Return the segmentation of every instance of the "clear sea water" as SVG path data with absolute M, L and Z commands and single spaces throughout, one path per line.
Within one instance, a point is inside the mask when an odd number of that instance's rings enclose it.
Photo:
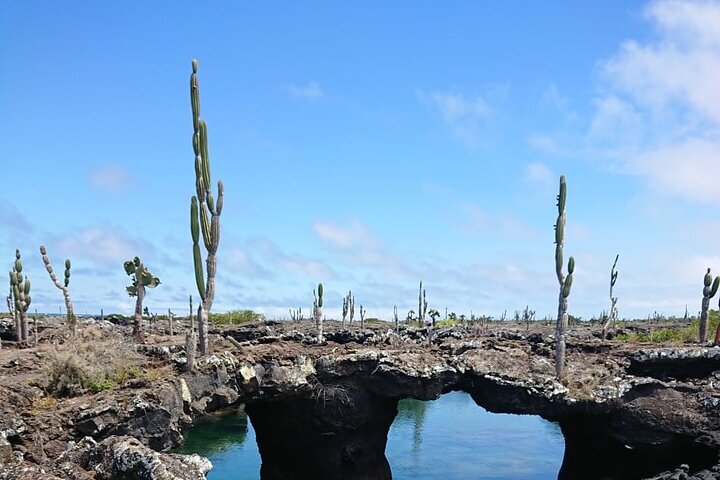
M 399 405 L 399 412 L 390 429 L 386 453 L 395 480 L 428 480 L 432 479 L 455 480 L 545 480 L 556 479 L 562 462 L 564 443 L 559 427 L 538 417 L 490 413 L 475 404 L 471 397 L 463 392 L 451 392 L 434 401 L 402 400 Z M 198 453 L 209 458 L 215 466 L 208 476 L 209 480 L 237 479 L 258 480 L 261 463 L 252 426 L 243 410 L 229 414 L 209 416 L 201 419 L 184 434 L 186 441 L 176 452 L 185 453 Z

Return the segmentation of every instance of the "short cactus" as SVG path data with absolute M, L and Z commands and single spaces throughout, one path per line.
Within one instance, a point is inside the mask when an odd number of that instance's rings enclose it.
M 418 311 L 418 322 L 421 327 L 424 323 L 425 316 L 427 312 L 427 306 L 426 293 L 422 285 L 422 281 L 420 281 L 418 299 L 418 304 L 419 308 Z
M 563 272 L 563 259 L 564 229 L 566 221 L 566 214 L 565 209 L 567 190 L 565 178 L 563 174 L 560 179 L 559 193 L 557 197 L 558 216 L 555 225 L 555 242 L 556 246 L 555 257 L 556 274 L 560 287 L 557 324 L 556 325 L 556 356 L 555 360 L 556 372 L 556 378 L 562 381 L 565 359 L 565 349 L 566 335 L 568 324 L 567 301 L 571 290 L 575 265 L 574 257 L 570 257 L 568 263 L 568 273 L 566 277 Z
M 29 332 L 27 314 L 31 301 L 30 291 L 31 285 L 29 279 L 25 278 L 22 273 L 23 268 L 20 251 L 16 250 L 14 267 L 10 274 L 10 282 L 13 294 L 14 306 L 18 320 L 16 325 L 18 341 L 23 344 L 27 344 L 29 340 Z
M 699 330 L 699 343 L 704 344 L 707 339 L 708 317 L 709 303 L 711 298 L 714 297 L 717 292 L 720 285 L 720 277 L 716 276 L 713 281 L 713 278 L 709 267 L 704 277 L 703 297 L 701 306 L 701 310 Z
M 615 269 L 619 258 L 619 254 L 617 254 L 611 270 L 610 281 L 610 295 L 611 305 L 610 314 L 602 316 L 602 339 L 607 339 L 608 329 L 611 323 L 617 321 L 617 304 L 618 298 L 613 296 L 613 289 L 618 277 L 618 273 Z
M 64 299 L 66 307 L 66 312 L 67 324 L 72 335 L 75 335 L 77 321 L 75 316 L 72 302 L 69 291 L 69 285 L 71 274 L 71 263 L 69 259 L 65 259 L 64 282 L 61 284 L 54 272 L 45 246 L 41 244 L 40 251 L 44 265 L 54 285 L 63 292 Z
M 324 343 L 323 326 L 322 310 L 323 304 L 323 287 L 322 283 L 318 283 L 317 291 L 313 290 L 314 299 L 313 310 L 313 316 L 316 324 L 317 332 L 317 340 L 319 344 Z
M 126 288 L 128 295 L 136 298 L 135 316 L 134 320 L 133 333 L 138 343 L 145 343 L 145 339 L 142 322 L 142 318 L 143 308 L 142 303 L 144 299 L 147 288 L 156 288 L 160 283 L 159 278 L 150 273 L 137 256 L 133 258 L 135 259 L 124 262 L 124 267 L 126 274 L 132 276 L 132 284 Z

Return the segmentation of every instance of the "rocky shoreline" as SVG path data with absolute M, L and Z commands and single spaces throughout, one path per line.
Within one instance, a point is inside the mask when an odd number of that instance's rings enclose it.
M 138 350 L 159 366 L 162 376 L 132 380 L 100 393 L 51 400 L 31 381 L 43 360 L 34 349 L 3 349 L 0 358 L 0 479 L 203 479 L 211 467 L 207 458 L 166 453 L 182 442 L 182 432 L 199 416 L 224 408 L 244 404 L 256 430 L 264 479 L 306 478 L 391 479 L 384 451 L 386 437 L 400 398 L 434 399 L 450 390 L 468 391 L 477 404 L 493 412 L 532 414 L 560 423 L 567 446 L 559 478 L 698 479 L 720 478 L 720 348 L 651 346 L 599 341 L 583 329 L 573 333 L 568 342 L 566 384 L 555 381 L 551 329 L 524 332 L 520 328 L 481 330 L 471 326 L 438 329 L 429 348 L 425 329 L 403 328 L 399 333 L 377 325 L 361 332 L 332 323 L 326 326 L 326 344 L 316 345 L 310 324 L 285 323 L 253 325 L 212 332 L 212 354 L 199 360 L 195 373 L 185 373 L 181 338 L 157 334 Z

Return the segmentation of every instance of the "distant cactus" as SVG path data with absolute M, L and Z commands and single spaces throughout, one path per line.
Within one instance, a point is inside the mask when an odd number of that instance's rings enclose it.
M 354 306 L 355 304 L 354 300 L 354 296 L 350 290 L 347 297 L 348 305 L 349 324 L 352 324 L 354 318 L 355 310 Z
M 720 277 L 716 276 L 714 280 L 711 274 L 711 270 L 709 267 L 704 277 L 703 299 L 702 301 L 699 330 L 699 343 L 704 344 L 707 339 L 708 317 L 708 312 L 710 299 L 715 296 L 720 285 Z
M 556 377 L 558 380 L 562 380 L 565 360 L 565 349 L 566 335 L 568 324 L 568 304 L 567 299 L 570 293 L 573 280 L 573 275 L 575 264 L 574 258 L 570 257 L 568 263 L 568 273 L 566 277 L 563 272 L 563 259 L 564 229 L 566 221 L 566 215 L 565 208 L 567 191 L 565 177 L 561 175 L 559 191 L 557 198 L 558 215 L 555 226 L 555 242 L 556 246 L 555 257 L 556 273 L 560 288 L 557 323 L 556 328 L 556 359 L 555 357 Z
M 14 304 L 16 314 L 19 318 L 18 325 L 16 325 L 18 341 L 23 344 L 27 344 L 29 340 L 29 332 L 27 314 L 28 309 L 31 303 L 30 289 L 31 285 L 29 279 L 23 277 L 22 272 L 23 268 L 20 251 L 16 249 L 15 258 L 13 269 L 10 273 L 10 282 L 12 287 Z
M 196 191 L 197 195 L 191 198 L 191 232 L 193 244 L 193 257 L 196 283 L 201 300 L 198 309 L 198 324 L 200 355 L 206 355 L 208 348 L 208 340 L 207 336 L 208 318 L 215 296 L 215 280 L 217 268 L 217 260 L 216 255 L 219 243 L 220 229 L 219 219 L 223 209 L 224 190 L 222 181 L 218 181 L 217 186 L 218 190 L 217 203 L 213 198 L 211 190 L 211 179 L 208 144 L 207 127 L 205 122 L 200 116 L 200 107 L 199 86 L 197 76 L 198 61 L 192 60 L 192 72 L 190 81 L 192 114 L 193 118 L 193 146 L 195 158 Z M 204 278 L 203 264 L 199 244 L 199 239 L 201 230 L 204 245 L 207 252 L 207 256 L 205 262 L 207 279 Z
M 317 291 L 313 290 L 314 299 L 313 310 L 313 316 L 316 324 L 317 332 L 317 339 L 319 344 L 324 343 L 323 326 L 322 310 L 323 304 L 323 287 L 322 283 L 318 283 Z
M 419 289 L 418 302 L 419 307 L 418 312 L 418 322 L 421 327 L 423 326 L 426 313 L 427 313 L 427 306 L 426 293 L 422 285 L 422 281 L 420 281 Z
M 399 321 L 397 305 L 394 305 L 393 312 L 393 318 L 394 320 L 396 333 L 399 333 Z
M 133 333 L 138 343 L 145 343 L 145 339 L 142 322 L 143 305 L 142 305 L 146 292 L 146 288 L 154 288 L 160 284 L 159 278 L 151 274 L 137 256 L 133 258 L 135 259 L 124 262 L 124 268 L 127 275 L 132 276 L 132 284 L 126 288 L 128 295 L 136 298 L 135 316 L 134 321 Z
M 346 318 L 349 312 L 350 305 L 351 299 L 351 292 L 349 292 L 347 296 L 343 298 L 342 313 L 342 325 L 344 328 Z
M 435 326 L 437 318 L 440 316 L 440 312 L 438 310 L 434 309 L 430 309 L 428 312 L 428 316 L 430 316 L 432 323 L 433 326 Z
M 298 322 L 302 321 L 303 317 L 302 316 L 302 310 L 303 309 L 299 308 L 295 310 L 289 309 L 290 314 L 291 318 L 294 322 Z
M 602 340 L 606 339 L 608 334 L 608 328 L 612 323 L 617 321 L 617 304 L 618 298 L 613 296 L 613 289 L 617 280 L 618 273 L 615 269 L 620 255 L 618 253 L 611 269 L 610 282 L 610 293 L 611 307 L 609 315 L 602 315 Z
M 189 326 L 186 330 L 185 338 L 186 356 L 187 361 L 186 366 L 186 371 L 191 372 L 195 369 L 195 358 L 197 342 L 194 326 L 193 317 L 193 304 L 192 295 L 189 295 Z
M 366 312 L 366 311 L 361 304 L 360 306 L 359 313 L 360 313 L 361 323 L 361 330 L 364 330 L 364 320 Z
M 65 259 L 64 282 L 61 284 L 54 272 L 45 246 L 41 244 L 40 251 L 44 265 L 54 285 L 63 292 L 66 309 L 67 324 L 73 336 L 76 332 L 77 321 L 75 316 L 72 302 L 69 291 L 69 285 L 71 273 L 71 263 L 69 259 Z

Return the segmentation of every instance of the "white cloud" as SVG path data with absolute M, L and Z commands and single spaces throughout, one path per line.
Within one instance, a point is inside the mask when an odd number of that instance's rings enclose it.
M 494 111 L 487 97 L 481 96 L 467 97 L 458 93 L 438 91 L 425 92 L 419 89 L 417 93 L 420 100 L 438 110 L 446 123 L 456 137 L 468 145 L 473 145 L 478 142 L 489 118 L 493 115 Z
M 720 76 L 720 2 L 706 1 L 690 2 L 678 0 L 660 0 L 650 4 L 644 14 L 656 29 L 656 38 L 648 42 L 626 41 L 615 55 L 601 64 L 604 93 L 596 99 L 596 112 L 590 128 L 589 139 L 605 158 L 614 161 L 621 171 L 643 177 L 659 191 L 695 201 L 720 204 L 720 194 L 712 185 L 712 180 L 720 175 L 720 99 L 717 80 Z
M 358 219 L 352 219 L 345 225 L 332 222 L 315 222 L 312 227 L 315 234 L 324 242 L 330 246 L 337 249 L 346 249 L 360 246 L 375 245 L 379 242 L 369 232 L 365 226 Z
M 58 243 L 57 251 L 65 255 L 103 263 L 118 262 L 123 262 L 136 256 L 140 256 L 153 250 L 148 244 L 133 239 L 124 230 L 114 227 L 90 227 L 61 238 Z
M 476 203 L 467 203 L 462 208 L 462 212 L 465 218 L 459 225 L 459 230 L 463 232 L 478 235 L 494 237 L 498 236 L 521 237 L 525 238 L 534 236 L 538 233 L 516 218 L 507 214 L 497 213 L 490 214 L 484 210 Z
M 524 175 L 526 179 L 532 182 L 542 184 L 540 185 L 547 186 L 554 185 L 556 182 L 556 176 L 548 166 L 541 162 L 531 162 L 525 166 Z
M 89 179 L 91 187 L 98 190 L 108 191 L 114 194 L 122 194 L 128 189 L 134 186 L 135 181 L 126 168 L 116 165 L 107 165 L 91 170 L 89 175 Z
M 309 99 L 313 100 L 318 99 L 324 97 L 324 91 L 318 83 L 314 81 L 311 81 L 306 84 L 302 85 L 290 85 L 286 87 L 286 91 L 292 96 L 296 98 Z

